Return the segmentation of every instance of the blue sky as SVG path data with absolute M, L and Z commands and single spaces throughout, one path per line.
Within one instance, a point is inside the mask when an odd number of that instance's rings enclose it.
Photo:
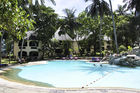
M 48 2 L 44 3 L 48 6 L 51 6 L 55 11 L 55 12 L 59 14 L 59 16 L 65 16 L 64 12 L 62 11 L 66 8 L 71 9 L 76 9 L 76 16 L 86 8 L 91 2 L 89 2 L 85 3 L 84 0 L 55 0 L 56 4 L 56 6 L 52 5 L 50 1 L 49 3 L 49 0 L 46 1 Z M 119 5 L 123 5 L 123 0 L 111 0 L 112 2 L 113 10 L 116 10 L 118 6 Z M 108 2 L 110 0 L 104 0 Z

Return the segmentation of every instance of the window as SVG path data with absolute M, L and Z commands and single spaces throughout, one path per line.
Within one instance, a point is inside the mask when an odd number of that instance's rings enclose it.
M 109 46 L 107 46 L 107 49 L 111 49 L 111 47 Z
M 36 36 L 34 35 L 32 35 L 28 38 L 31 40 L 36 40 Z
M 37 47 L 36 46 L 32 46 L 31 49 L 37 49 Z
M 22 51 L 22 58 L 23 57 L 27 57 L 27 52 L 26 51 Z M 21 52 L 18 52 L 18 56 L 20 57 L 20 54 Z
M 102 50 L 104 50 L 104 47 L 102 47 Z
M 20 40 L 18 44 L 18 46 L 22 46 L 22 40 Z M 27 46 L 27 41 L 24 41 L 24 42 L 23 46 Z
M 110 44 L 110 41 L 107 41 L 107 44 Z
M 36 41 L 30 41 L 29 46 L 34 47 L 38 47 L 38 42 Z
M 23 46 L 23 49 L 25 49 L 27 48 Z M 19 46 L 19 49 L 21 49 L 21 46 Z
M 56 49 L 55 52 L 58 53 L 62 53 L 64 51 L 61 49 Z
M 29 54 L 29 56 L 33 57 L 37 57 L 38 56 L 38 52 L 36 51 L 31 51 Z

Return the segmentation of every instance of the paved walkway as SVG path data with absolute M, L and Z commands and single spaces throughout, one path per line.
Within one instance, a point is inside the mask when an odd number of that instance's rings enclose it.
M 30 85 L 26 85 L 14 82 L 11 82 L 0 78 L 0 93 L 140 93 L 140 90 L 133 89 L 119 88 L 93 88 L 77 89 L 70 89 L 50 88 L 41 87 Z
M 0 93 L 140 93 L 140 90 L 135 89 L 119 88 L 93 88 L 95 87 L 91 88 L 75 89 L 66 89 L 54 88 L 38 87 L 40 86 L 27 85 L 15 82 L 8 81 L 4 79 L 0 78 Z M 40 63 L 38 62 L 34 63 L 30 63 L 25 65 L 36 65 Z M 41 64 L 42 64 L 46 63 L 42 61 Z

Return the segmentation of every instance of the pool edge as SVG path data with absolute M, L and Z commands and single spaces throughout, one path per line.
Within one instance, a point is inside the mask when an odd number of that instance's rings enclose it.
M 63 88 L 55 87 L 57 88 L 48 87 L 44 87 L 31 85 L 27 85 L 22 83 L 14 82 L 7 80 L 6 80 L 2 78 L 0 78 L 0 82 L 3 82 L 1 83 L 0 84 L 0 86 L 4 86 L 4 84 L 6 88 L 22 89 L 25 87 L 25 88 L 29 87 L 27 88 L 33 88 L 33 91 L 35 89 L 36 91 L 36 88 L 39 89 L 37 88 L 41 89 L 45 89 L 46 91 L 51 90 L 49 91 L 53 90 L 64 91 L 84 91 L 99 90 L 107 90 L 105 91 L 109 90 L 107 91 L 111 90 L 114 90 L 115 93 L 115 90 L 125 91 L 127 92 L 121 92 L 124 93 L 131 93 L 126 91 L 140 92 L 140 89 L 130 88 L 116 87 L 92 87 L 78 88 Z M 24 64 L 24 65 L 11 66 L 7 68 L 2 69 L 2 71 L 7 70 L 11 70 L 9 69 L 14 68 L 18 66 L 28 66 L 28 64 Z M 107 93 L 111 93 L 113 92 L 109 92 Z M 0 93 L 2 93 L 1 90 Z M 100 92 L 103 93 L 105 92 Z M 38 63 L 37 65 L 39 65 Z M 1 71 L 0 73 L 2 73 Z M 38 93 L 40 93 L 39 91 Z M 81 92 L 83 93 L 85 92 Z M 119 93 L 121 93 L 120 91 Z

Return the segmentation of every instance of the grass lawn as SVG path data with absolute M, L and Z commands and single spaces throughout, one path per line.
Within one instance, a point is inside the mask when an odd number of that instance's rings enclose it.
M 2 58 L 2 64 L 12 64 L 17 63 L 17 61 L 10 61 L 10 63 L 9 63 L 9 59 L 7 58 Z

